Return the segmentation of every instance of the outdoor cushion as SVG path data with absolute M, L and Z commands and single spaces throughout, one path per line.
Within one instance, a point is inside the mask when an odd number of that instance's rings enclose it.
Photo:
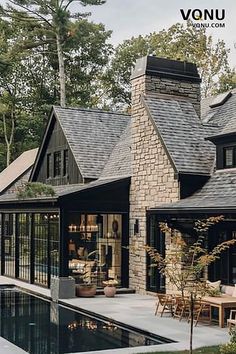
M 235 297 L 236 297 L 236 283 L 234 289 L 232 296 Z
M 235 290 L 236 289 L 232 286 L 225 286 L 225 290 L 224 293 L 229 296 L 233 296 L 233 294 Z
M 206 282 L 209 287 L 214 289 L 215 290 L 220 291 L 221 280 L 216 281 L 214 282 L 210 282 L 208 279 Z

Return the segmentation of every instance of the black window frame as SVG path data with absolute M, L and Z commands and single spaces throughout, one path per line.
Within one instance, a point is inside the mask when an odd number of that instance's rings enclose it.
M 69 160 L 69 154 L 68 149 L 65 149 L 63 152 L 63 176 L 68 176 Z
M 54 152 L 54 164 L 53 162 L 54 168 L 54 174 L 53 172 L 54 177 L 60 177 L 62 172 L 62 164 L 61 151 L 58 151 Z
M 232 146 L 227 146 L 223 148 L 223 168 L 232 168 L 236 167 L 236 146 L 234 145 L 230 145 Z M 227 151 L 230 151 L 228 150 L 232 150 L 232 163 L 231 165 L 227 165 L 226 162 L 226 155 Z

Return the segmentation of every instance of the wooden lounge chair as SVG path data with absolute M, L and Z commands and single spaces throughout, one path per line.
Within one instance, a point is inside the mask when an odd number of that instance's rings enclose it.
M 230 313 L 230 317 L 231 318 L 227 319 L 227 325 L 229 329 L 229 332 L 231 332 L 231 330 L 232 326 L 236 326 L 236 310 L 231 310 Z
M 173 318 L 178 318 L 180 322 L 184 317 L 187 317 L 188 319 L 190 307 L 189 303 L 189 299 L 187 298 L 186 298 L 180 296 L 176 296 L 174 300 L 175 306 L 174 304 L 175 309 L 173 314 Z
M 157 294 L 158 300 L 156 304 L 155 317 L 157 314 L 160 306 L 161 308 L 160 313 L 160 317 L 162 317 L 164 313 L 171 313 L 172 316 L 173 314 L 173 309 L 172 296 L 167 294 L 159 294 L 159 293 Z
M 194 321 L 195 326 L 197 326 L 198 322 L 206 322 L 210 324 L 211 322 L 211 308 L 209 304 L 200 301 L 196 301 L 198 302 L 195 302 L 193 311 Z M 188 323 L 190 320 L 190 312 L 189 314 Z

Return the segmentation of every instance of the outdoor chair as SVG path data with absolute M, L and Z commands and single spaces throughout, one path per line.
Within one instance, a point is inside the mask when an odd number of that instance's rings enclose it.
M 160 316 L 161 317 L 163 316 L 164 312 L 167 313 L 171 313 L 169 314 L 173 315 L 173 306 L 172 297 L 171 295 L 163 294 L 159 294 L 159 293 L 157 294 L 158 300 L 156 304 L 155 316 L 156 316 L 160 307 L 161 307 Z
M 236 310 L 231 310 L 230 313 L 230 317 L 231 318 L 227 319 L 227 325 L 229 329 L 229 332 L 231 332 L 231 330 L 232 326 L 236 326 Z
M 189 300 L 188 298 L 184 298 L 180 296 L 176 296 L 174 300 L 174 309 L 173 318 L 178 318 L 180 322 L 184 317 L 188 317 L 189 315 L 190 306 L 189 304 Z
M 194 323 L 196 327 L 198 323 L 199 322 L 208 322 L 210 325 L 211 321 L 211 309 L 210 304 L 205 303 L 200 301 L 196 301 L 194 305 L 193 313 Z M 190 321 L 190 317 L 191 315 L 189 310 L 189 315 L 188 322 Z

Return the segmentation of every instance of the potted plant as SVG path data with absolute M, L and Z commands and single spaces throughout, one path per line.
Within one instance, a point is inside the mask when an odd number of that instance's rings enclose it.
M 116 293 L 116 286 L 118 285 L 118 281 L 114 279 L 110 279 L 106 281 L 103 281 L 103 285 L 105 285 L 104 289 L 104 293 L 106 297 L 114 297 Z
M 81 283 L 77 284 L 76 285 L 76 296 L 79 297 L 94 297 L 96 294 L 96 284 L 92 284 L 90 281 L 90 277 L 88 277 L 88 272 L 84 272 L 80 277 L 80 278 L 82 281 Z

